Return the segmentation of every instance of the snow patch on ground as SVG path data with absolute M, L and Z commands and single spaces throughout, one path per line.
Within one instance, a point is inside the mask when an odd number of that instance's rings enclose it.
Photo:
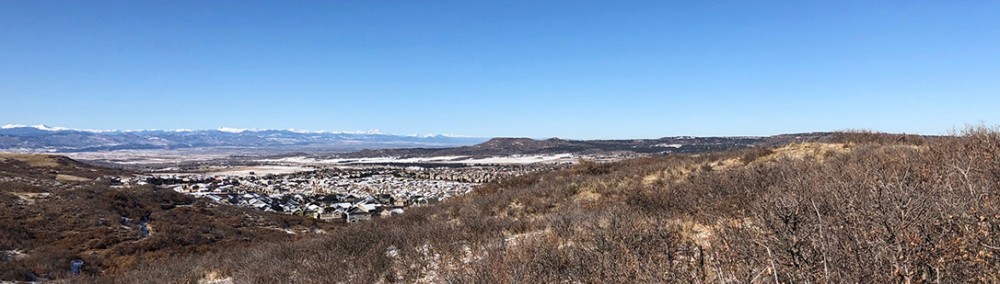
M 653 145 L 653 147 L 668 148 L 680 148 L 684 145 L 680 144 L 669 144 L 663 143 L 661 144 L 657 144 Z
M 270 174 L 277 175 L 289 174 L 303 172 L 313 171 L 317 168 L 306 166 L 295 166 L 273 165 L 264 165 L 260 166 L 251 166 L 225 167 L 202 172 L 159 172 L 152 175 L 158 176 L 188 176 L 197 175 L 220 176 L 241 176 L 243 177 L 256 175 L 257 176 L 262 176 Z
M 249 176 L 251 172 L 255 175 L 263 175 L 272 174 L 277 175 L 311 171 L 315 170 L 315 168 L 298 166 L 250 166 L 248 167 L 240 167 L 227 169 L 220 171 L 208 172 L 212 175 L 235 176 Z
M 477 159 L 473 159 L 462 161 L 463 163 L 472 164 L 523 164 L 546 163 L 550 163 L 562 161 L 568 161 L 570 162 L 574 160 L 574 156 L 571 154 L 559 154 L 555 155 L 538 155 L 516 156 L 494 157 Z
M 320 159 L 305 157 L 289 157 L 277 159 L 260 160 L 263 162 L 297 164 L 330 165 L 378 164 L 385 164 L 389 163 L 400 164 L 432 164 L 436 163 L 445 164 L 464 164 L 487 165 L 504 165 L 546 163 L 573 162 L 577 157 L 571 154 L 556 154 L 552 155 L 526 155 L 502 156 L 483 158 L 474 158 L 466 156 L 444 156 L 407 158 L 387 157 L 355 158 Z

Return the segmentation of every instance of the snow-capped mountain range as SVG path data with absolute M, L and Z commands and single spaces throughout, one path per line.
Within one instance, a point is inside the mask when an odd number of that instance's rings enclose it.
M 351 150 L 411 147 L 450 147 L 476 144 L 487 140 L 486 138 L 446 135 L 404 135 L 386 134 L 376 130 L 353 132 L 311 131 L 292 129 L 248 129 L 223 127 L 213 130 L 194 130 L 186 129 L 164 130 L 103 130 L 75 129 L 42 125 L 32 125 L 8 124 L 0 127 L 0 149 L 57 152 L 79 152 L 136 149 L 228 148 L 270 148 L 340 150 L 346 151 Z

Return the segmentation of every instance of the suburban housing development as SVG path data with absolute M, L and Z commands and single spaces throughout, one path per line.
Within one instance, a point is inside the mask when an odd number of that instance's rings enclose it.
M 240 175 L 189 174 L 157 174 L 120 178 L 112 178 L 115 185 L 120 187 L 151 185 L 211 200 L 217 203 L 251 208 L 264 211 L 290 214 L 322 220 L 339 220 L 350 222 L 403 213 L 407 207 L 438 203 L 451 197 L 471 192 L 477 185 L 524 174 L 557 168 L 565 164 L 525 164 L 521 165 L 489 165 L 452 167 L 384 166 L 361 166 L 325 168 L 285 174 L 269 174 L 259 175 L 255 172 L 246 172 Z

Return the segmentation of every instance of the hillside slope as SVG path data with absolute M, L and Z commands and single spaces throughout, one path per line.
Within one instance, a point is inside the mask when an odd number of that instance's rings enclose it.
M 156 259 L 174 256 L 225 250 L 257 242 L 280 242 L 298 239 L 332 227 L 332 224 L 318 223 L 300 218 L 216 205 L 168 190 L 161 190 L 150 187 L 126 188 L 111 188 L 103 177 L 129 174 L 121 171 L 92 167 L 61 156 L 48 155 L 0 154 L 0 281 L 9 280 L 33 281 L 68 277 L 71 259 L 84 259 L 83 273 L 91 275 L 111 274 L 132 269 Z
M 167 260 L 108 277 L 126 282 L 169 282 L 230 281 L 238 283 L 442 283 L 579 283 L 791 283 L 901 283 L 998 283 L 1000 271 L 1000 132 L 975 128 L 961 137 L 927 140 L 876 134 L 842 135 L 831 143 L 809 143 L 714 154 L 642 158 L 611 164 L 583 163 L 569 170 L 516 178 L 482 187 L 473 194 L 455 198 L 436 206 L 411 210 L 399 217 L 330 230 L 329 234 L 292 243 L 259 244 L 240 249 Z

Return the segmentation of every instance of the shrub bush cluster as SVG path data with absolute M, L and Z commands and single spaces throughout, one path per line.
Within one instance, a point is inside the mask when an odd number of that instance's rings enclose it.
M 582 163 L 570 169 L 518 177 L 485 185 L 473 193 L 435 205 L 411 210 L 401 216 L 329 229 L 325 235 L 291 241 L 255 241 L 238 248 L 170 257 L 84 280 L 98 282 L 154 282 L 189 283 L 227 277 L 238 283 L 373 283 L 377 282 L 484 283 L 705 283 L 844 283 L 999 283 L 1000 267 L 1000 131 L 976 127 L 954 137 L 923 139 L 873 133 L 849 133 L 841 140 L 844 151 L 823 152 L 822 157 L 781 155 L 782 148 L 746 150 L 693 156 L 675 155 L 640 158 L 609 164 Z M 170 236 L 184 246 L 203 241 Z M 130 204 L 127 199 L 113 204 Z M 142 210 L 123 213 L 144 214 Z

